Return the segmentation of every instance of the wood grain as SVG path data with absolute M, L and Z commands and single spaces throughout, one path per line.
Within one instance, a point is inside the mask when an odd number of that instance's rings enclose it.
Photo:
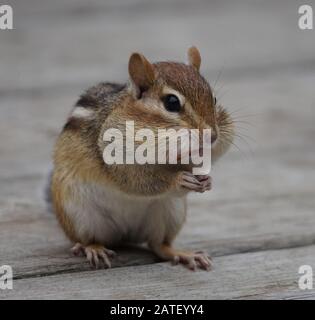
M 144 298 L 285 299 L 315 299 L 314 291 L 300 291 L 297 286 L 299 264 L 315 265 L 315 200 L 314 196 L 315 166 L 314 138 L 315 94 L 314 88 L 315 52 L 314 32 L 301 32 L 297 26 L 297 5 L 295 0 L 264 2 L 258 0 L 224 1 L 217 2 L 178 0 L 149 2 L 143 0 L 111 1 L 58 0 L 54 1 L 31 0 L 13 2 L 15 30 L 0 33 L 1 52 L 0 59 L 0 156 L 0 264 L 12 264 L 15 279 L 13 291 L 0 291 L 0 298 L 74 299 L 79 298 Z M 181 267 L 173 268 L 167 263 L 161 263 L 144 248 L 117 248 L 118 258 L 113 261 L 113 270 L 93 271 L 82 258 L 72 257 L 69 252 L 70 244 L 61 231 L 53 215 L 48 212 L 43 201 L 44 188 L 51 165 L 51 155 L 54 142 L 72 106 L 83 90 L 99 81 L 126 81 L 128 55 L 134 51 L 142 52 L 152 61 L 167 59 L 184 61 L 187 48 L 194 44 L 200 49 L 202 57 L 201 72 L 210 82 L 219 101 L 231 111 L 235 121 L 238 137 L 228 154 L 212 168 L 213 190 L 206 194 L 190 196 L 187 223 L 176 241 L 178 247 L 193 250 L 205 249 L 214 257 L 215 269 L 212 273 L 201 272 L 191 273 Z
M 14 290 L 7 292 L 0 292 L 0 298 L 7 299 L 157 299 L 161 298 L 166 299 L 281 299 L 310 298 L 314 296 L 313 290 L 305 291 L 299 289 L 298 284 L 299 275 L 298 270 L 300 265 L 306 264 L 315 265 L 315 246 L 299 248 L 293 248 L 284 250 L 266 251 L 225 256 L 214 259 L 215 268 L 212 272 L 200 271 L 192 272 L 181 266 L 173 266 L 168 263 L 161 263 L 132 267 L 125 267 L 108 270 L 104 270 L 47 276 L 43 277 L 17 280 L 14 283 Z

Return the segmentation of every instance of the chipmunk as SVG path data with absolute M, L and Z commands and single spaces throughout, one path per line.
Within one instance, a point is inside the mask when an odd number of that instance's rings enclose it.
M 187 207 L 186 203 L 187 193 L 191 191 L 203 192 L 211 189 L 211 178 L 207 175 L 193 176 L 190 165 L 115 164 L 109 165 L 104 162 L 102 154 L 106 144 L 103 139 L 104 131 L 109 128 L 121 129 L 126 136 L 124 125 L 127 120 L 134 120 L 136 128 L 149 128 L 155 132 L 160 128 L 196 128 L 200 129 L 211 128 L 211 139 L 212 161 L 220 157 L 228 148 L 233 138 L 233 121 L 223 107 L 217 104 L 209 83 L 200 74 L 201 57 L 197 47 L 191 47 L 188 51 L 188 64 L 173 62 L 164 62 L 150 63 L 141 53 L 133 53 L 129 60 L 129 80 L 127 84 L 101 83 L 87 90 L 76 103 L 56 143 L 54 151 L 54 166 L 50 188 L 53 207 L 60 224 L 68 237 L 75 244 L 71 251 L 76 255 L 84 254 L 93 267 L 105 266 L 111 268 L 111 259 L 115 254 L 111 247 L 124 243 L 145 243 L 161 259 L 184 264 L 194 271 L 197 267 L 208 270 L 211 268 L 211 260 L 208 254 L 203 252 L 186 252 L 172 248 L 172 243 L 185 222 Z

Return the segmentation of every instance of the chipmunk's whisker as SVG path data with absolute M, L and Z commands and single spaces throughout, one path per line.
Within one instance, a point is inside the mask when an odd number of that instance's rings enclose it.
M 234 142 L 232 137 L 225 137 L 220 141 L 224 144 L 227 143 L 232 145 L 232 146 L 236 148 L 237 152 L 238 150 L 242 156 L 244 156 L 245 159 L 248 159 L 248 157 L 238 145 Z
M 231 89 L 227 88 L 225 90 L 220 92 L 217 97 L 218 102 L 219 101 L 225 96 L 226 96 L 226 95 L 230 90 Z M 221 90 L 223 89 L 223 85 L 218 89 Z
M 250 144 L 246 139 L 246 138 L 238 134 L 235 134 L 235 137 L 239 139 L 243 142 L 245 143 L 248 148 L 250 153 L 252 154 L 250 155 L 254 155 L 254 154 L 253 150 Z
M 253 127 L 254 127 L 254 124 L 250 122 L 243 120 L 238 120 L 237 118 L 233 118 L 233 123 L 235 124 L 239 123 Z
M 219 91 L 217 90 L 216 90 L 216 86 L 218 83 L 220 79 L 222 74 L 225 67 L 225 65 L 222 65 L 222 66 L 217 76 L 213 86 L 213 90 L 215 91 Z

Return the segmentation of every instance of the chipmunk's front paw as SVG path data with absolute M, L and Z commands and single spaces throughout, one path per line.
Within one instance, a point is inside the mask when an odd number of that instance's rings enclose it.
M 180 174 L 179 178 L 179 182 L 180 186 L 188 190 L 202 193 L 206 191 L 211 189 L 211 177 L 207 175 L 196 175 L 196 176 L 189 172 L 184 171 Z
M 104 267 L 111 268 L 111 265 L 110 258 L 112 258 L 117 254 L 113 251 L 108 249 L 101 245 L 95 244 L 84 246 L 80 243 L 77 243 L 71 250 L 74 255 L 81 255 L 86 256 L 86 257 L 89 262 L 91 266 L 97 269 L 100 265 L 100 263 L 103 263 Z
M 198 267 L 205 270 L 210 271 L 212 267 L 212 262 L 211 258 L 208 254 L 204 252 L 188 253 L 181 252 L 179 253 L 173 257 L 173 260 L 174 264 L 182 263 L 186 265 L 189 269 L 194 270 L 198 269 L 196 268 Z
M 195 252 L 188 252 L 175 249 L 169 244 L 163 244 L 159 245 L 150 245 L 155 254 L 164 260 L 168 260 L 173 262 L 175 264 L 181 263 L 187 266 L 190 270 L 196 270 L 198 266 L 199 268 L 204 269 L 208 271 L 212 269 L 212 262 L 211 258 L 207 253 L 202 251 Z

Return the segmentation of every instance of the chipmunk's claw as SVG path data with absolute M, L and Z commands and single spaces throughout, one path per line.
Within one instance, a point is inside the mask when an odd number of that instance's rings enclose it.
M 202 193 L 208 190 L 211 190 L 211 185 L 212 181 L 210 176 L 206 175 L 196 175 L 196 176 L 189 172 L 185 171 L 181 173 L 180 178 L 180 184 L 182 188 L 189 189 L 189 190 Z
M 112 258 L 117 254 L 113 251 L 108 249 L 101 245 L 96 244 L 92 245 L 89 245 L 85 246 L 79 243 L 76 243 L 74 247 L 71 250 L 73 254 L 77 256 L 81 255 L 86 256 L 87 259 L 92 267 L 98 269 L 100 265 L 100 263 L 103 263 L 104 267 L 111 268 L 111 263 L 109 258 Z
M 187 266 L 190 270 L 195 271 L 198 267 L 205 270 L 210 271 L 212 268 L 212 262 L 211 258 L 207 253 L 199 251 L 200 252 L 192 253 L 182 253 L 174 256 L 173 261 L 174 264 L 182 263 Z
M 203 190 L 205 190 L 202 192 L 209 190 L 211 190 L 212 186 L 212 178 L 208 175 L 198 175 L 196 176 L 198 180 L 203 186 Z

